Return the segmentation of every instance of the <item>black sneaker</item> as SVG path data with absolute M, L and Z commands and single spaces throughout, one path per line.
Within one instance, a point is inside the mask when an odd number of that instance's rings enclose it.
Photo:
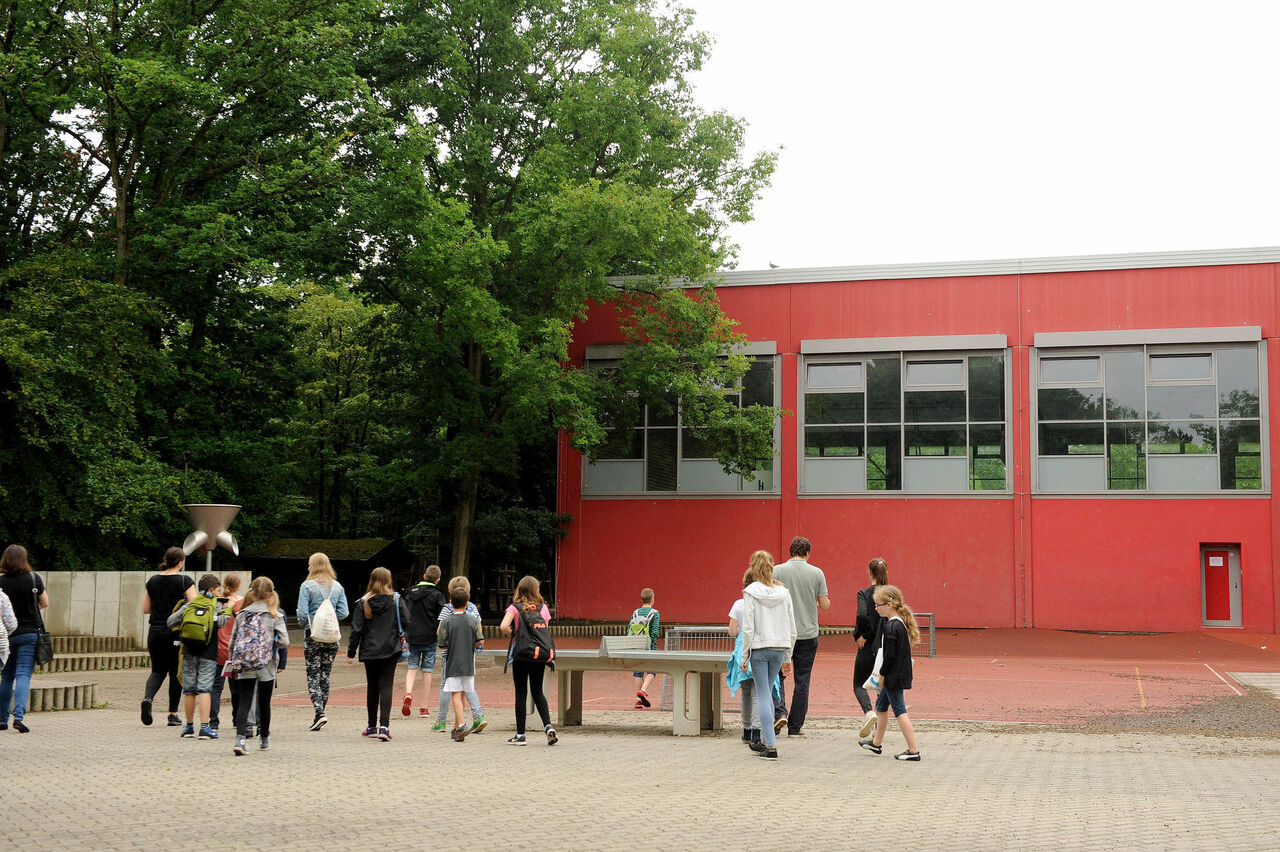
M 551 746 L 555 745 L 558 741 L 557 731 L 552 726 L 548 725 L 545 729 L 547 740 L 547 744 Z
M 152 700 L 148 698 L 144 698 L 141 703 L 141 721 L 146 726 L 151 726 L 153 723 L 152 708 Z
M 908 750 L 903 752 L 899 753 L 894 756 L 896 760 L 905 761 L 915 761 L 917 762 L 921 760 L 921 756 L 920 752 L 912 752 Z
M 322 713 L 318 713 L 310 727 L 310 731 L 319 731 L 328 721 L 327 716 Z
M 859 745 L 863 748 L 868 750 L 877 755 L 882 754 L 882 746 L 874 744 L 870 738 L 864 738 L 858 740 Z
M 770 760 L 778 760 L 778 754 L 776 748 L 771 748 L 767 747 L 757 753 L 757 756 L 763 759 Z
M 506 741 L 507 744 L 515 746 L 525 746 L 527 743 L 525 734 L 516 734 Z
M 180 726 L 183 724 L 182 722 L 176 713 L 168 713 L 167 726 Z
M 760 741 L 751 741 L 749 744 L 749 748 L 756 753 L 760 753 L 766 750 L 768 748 Z

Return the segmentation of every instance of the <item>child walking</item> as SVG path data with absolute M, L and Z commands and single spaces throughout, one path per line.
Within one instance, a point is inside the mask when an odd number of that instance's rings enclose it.
M 897 722 L 906 742 L 907 750 L 895 755 L 895 759 L 905 761 L 920 761 L 921 757 L 912 724 L 907 716 L 903 692 L 912 687 L 912 674 L 911 645 L 919 641 L 920 633 L 912 611 L 903 600 L 901 591 L 893 585 L 883 585 L 876 588 L 874 599 L 876 611 L 883 619 L 879 632 L 882 638 L 883 656 L 881 675 L 882 688 L 875 703 L 877 723 L 872 737 L 859 740 L 860 746 L 876 754 L 881 754 L 883 740 L 887 727 L 888 709 L 892 706 Z
M 649 650 L 656 650 L 660 627 L 660 613 L 654 606 L 655 594 L 652 588 L 643 588 L 640 594 L 641 606 L 634 611 L 629 622 L 628 635 L 644 635 L 648 640 Z M 638 672 L 633 672 L 636 689 L 635 709 L 644 709 L 652 706 L 647 694 L 656 676 L 655 672 Z
M 432 564 L 425 569 L 422 581 L 406 591 L 404 596 L 411 616 L 411 622 L 407 630 L 409 654 L 404 696 L 401 711 L 404 716 L 411 715 L 416 676 L 420 671 L 423 677 L 423 695 L 430 696 L 437 655 L 437 633 L 441 614 L 448 604 L 448 599 L 437 585 L 441 577 L 440 566 Z M 430 709 L 426 706 L 419 706 L 419 717 L 425 721 L 430 718 Z
M 262 576 L 253 579 L 236 617 L 228 652 L 228 670 L 236 676 L 235 688 L 240 698 L 233 714 L 238 736 L 232 749 L 237 756 L 247 754 L 246 740 L 250 735 L 249 712 L 256 695 L 258 715 L 259 751 L 270 749 L 271 698 L 278 669 L 278 649 L 289 646 L 289 638 L 285 618 L 279 607 L 279 597 L 270 578 Z
M 454 728 L 451 735 L 456 742 L 463 742 L 469 733 L 464 716 L 464 693 L 475 691 L 475 650 L 483 648 L 483 633 L 479 617 L 470 615 L 467 611 L 469 600 L 469 582 L 462 576 L 452 578 L 448 587 L 452 613 L 449 618 L 439 621 L 437 636 L 438 647 L 447 653 L 443 676 L 443 689 L 449 693 L 454 716 Z
M 506 742 L 512 746 L 526 746 L 525 732 L 528 696 L 532 694 L 534 704 L 544 728 L 549 746 L 558 743 L 558 734 L 551 723 L 547 701 L 544 693 L 543 684 L 547 664 L 542 662 L 527 662 L 509 658 L 513 674 L 515 693 L 515 710 L 517 733 Z M 537 612 L 549 627 L 550 613 L 540 593 L 540 584 L 537 578 L 525 575 L 518 584 L 513 597 L 513 602 L 506 610 L 499 629 L 504 635 L 513 637 L 512 649 L 515 645 L 513 633 L 522 628 L 521 613 L 526 610 Z
M 464 693 L 471 710 L 472 721 L 468 734 L 480 734 L 487 726 L 478 694 L 473 689 Z M 451 701 L 451 696 L 444 686 L 443 676 L 440 680 L 440 688 L 436 720 L 431 729 L 434 732 L 444 732 L 448 727 L 446 720 Z M 439 612 L 436 629 L 439 630 L 439 623 L 449 619 L 453 614 L 453 608 L 449 605 L 446 597 L 445 604 Z M 465 613 L 479 620 L 480 614 L 474 602 L 468 601 Z M 447 652 L 441 652 L 437 654 L 442 671 L 447 664 Z M 449 582 L 460 581 L 470 594 L 470 584 L 466 577 L 455 577 Z
M 384 566 L 372 570 L 366 593 L 353 609 L 352 624 L 347 655 L 349 663 L 354 663 L 358 650 L 360 661 L 365 665 L 367 682 L 366 703 L 368 724 L 361 735 L 374 736 L 384 742 L 391 739 L 389 729 L 392 695 L 396 667 L 401 655 L 402 632 L 410 624 L 410 615 L 404 602 L 393 590 L 391 573 Z

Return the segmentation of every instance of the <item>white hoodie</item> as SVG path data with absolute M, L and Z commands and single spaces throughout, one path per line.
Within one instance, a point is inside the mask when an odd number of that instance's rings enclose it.
M 756 580 L 744 590 L 744 610 L 742 624 L 743 647 L 742 651 L 743 659 L 748 658 L 753 649 L 776 648 L 784 650 L 784 662 L 790 662 L 797 631 L 791 596 L 785 585 L 767 586 Z

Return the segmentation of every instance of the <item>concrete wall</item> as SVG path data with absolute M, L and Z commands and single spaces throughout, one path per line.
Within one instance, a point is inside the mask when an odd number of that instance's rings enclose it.
M 145 583 L 154 572 L 87 572 L 45 571 L 40 573 L 47 587 L 50 604 L 44 613 L 47 630 L 54 635 L 115 636 L 129 636 L 138 648 L 145 648 L 148 618 L 142 611 Z M 233 573 L 242 574 L 242 594 L 251 578 L 249 572 L 216 572 L 221 578 Z M 204 571 L 183 571 L 195 582 Z

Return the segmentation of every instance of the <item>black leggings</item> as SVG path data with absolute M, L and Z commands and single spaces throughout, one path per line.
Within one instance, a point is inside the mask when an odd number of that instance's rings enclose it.
M 235 679 L 235 690 L 239 697 L 238 705 L 233 709 L 233 718 L 238 735 L 247 737 L 252 734 L 251 726 L 247 721 L 253 702 L 255 687 L 257 691 L 257 716 L 259 736 L 263 738 L 268 737 L 270 732 L 271 712 L 270 703 L 275 684 L 275 680 L 261 680 L 254 678 Z
M 176 640 L 177 634 L 165 626 L 157 627 L 152 626 L 148 634 L 147 647 L 151 661 L 151 673 L 146 682 L 145 695 L 146 699 L 154 699 L 166 677 L 168 678 L 168 713 L 176 713 L 178 709 L 182 688 L 178 678 L 179 655 Z
M 515 691 L 515 710 L 517 734 L 525 734 L 527 700 L 531 691 L 535 707 L 545 728 L 551 725 L 547 701 L 544 694 L 543 683 L 546 664 L 513 661 L 512 666 Z
M 384 659 L 363 661 L 366 669 L 367 688 L 366 699 L 368 727 L 389 727 L 393 686 L 395 677 L 396 666 L 399 659 L 399 654 Z

